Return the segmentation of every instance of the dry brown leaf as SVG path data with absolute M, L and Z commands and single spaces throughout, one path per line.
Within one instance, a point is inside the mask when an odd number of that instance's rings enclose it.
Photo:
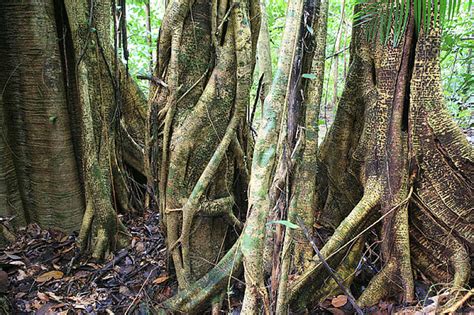
M 37 292 L 37 296 L 40 300 L 45 301 L 49 301 L 49 298 L 47 294 L 41 292 Z
M 62 297 L 60 296 L 58 296 L 52 292 L 46 292 L 47 295 L 52 299 L 58 302 L 62 302 Z
M 17 281 L 20 281 L 25 279 L 29 276 L 21 269 L 18 269 L 18 275 L 16 277 Z
M 135 248 L 139 253 L 143 252 L 145 250 L 145 246 L 143 242 L 137 242 Z
M 152 282 L 155 284 L 160 284 L 164 282 L 169 279 L 169 276 L 167 275 L 163 275 L 165 276 L 161 276 L 157 278 Z
M 42 274 L 35 279 L 37 281 L 35 282 L 41 283 L 46 282 L 53 279 L 60 279 L 62 278 L 64 274 L 60 271 L 54 270 L 55 271 L 50 271 Z
M 339 295 L 331 300 L 331 304 L 335 307 L 338 308 L 344 306 L 347 302 L 347 296 L 343 295 Z

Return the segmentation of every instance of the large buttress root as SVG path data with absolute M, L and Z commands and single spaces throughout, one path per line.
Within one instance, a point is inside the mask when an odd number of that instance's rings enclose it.
M 348 182 L 364 188 L 364 199 L 369 191 L 368 186 L 371 182 L 379 186 L 379 197 L 375 209 L 381 208 L 377 221 L 383 220 L 381 236 L 384 267 L 380 273 L 374 277 L 358 301 L 362 306 L 371 306 L 387 296 L 399 295 L 404 302 L 413 302 L 414 296 L 413 269 L 418 270 L 434 282 L 446 283 L 456 290 L 466 285 L 470 275 L 469 257 L 473 234 L 467 225 L 472 224 L 472 196 L 473 150 L 452 120 L 444 107 L 440 85 L 439 56 L 439 29 L 432 27 L 429 34 L 414 35 L 412 17 L 401 45 L 395 48 L 367 45 L 357 33 L 357 27 L 351 49 L 351 66 L 346 87 L 333 125 L 326 140 L 322 146 L 320 155 L 322 182 L 329 183 L 328 191 L 320 190 L 321 224 L 338 226 L 323 248 L 324 255 L 329 261 L 336 243 L 342 244 L 340 237 L 349 233 L 356 234 L 365 229 L 367 221 L 361 220 L 347 227 L 347 220 L 354 216 L 356 208 L 346 215 L 352 196 L 358 196 L 357 188 L 347 187 Z M 311 287 L 309 279 L 314 279 L 318 270 L 317 265 L 290 285 L 295 307 L 304 307 L 319 287 Z M 349 162 L 336 161 L 331 154 L 332 149 L 338 152 L 335 156 L 352 154 Z M 350 80 L 360 75 L 359 91 L 353 89 L 356 85 Z M 357 119 L 358 107 L 363 109 L 363 121 Z M 342 222 L 333 216 L 342 211 L 345 218 Z M 344 96 L 356 91 L 352 101 Z M 350 178 L 345 184 L 340 178 Z M 346 133 L 350 129 L 354 130 L 352 135 Z M 342 234 L 344 224 L 348 229 Z
M 35 221 L 43 227 L 54 227 L 70 232 L 83 226 L 80 239 L 81 245 L 87 245 L 89 237 L 94 238 L 92 249 L 94 256 L 101 257 L 117 244 L 122 244 L 126 230 L 117 219 L 116 210 L 128 211 L 128 193 L 123 173 L 123 161 L 129 161 L 140 172 L 141 164 L 132 162 L 141 160 L 140 151 L 130 151 L 127 156 L 121 156 L 119 123 L 122 119 L 122 104 L 125 109 L 125 123 L 129 125 L 128 129 L 140 143 L 141 134 L 137 129 L 138 121 L 143 114 L 143 98 L 130 77 L 126 76 L 123 65 L 111 63 L 113 55 L 110 39 L 111 2 L 47 1 L 41 5 L 34 3 L 25 4 L 9 3 L 3 4 L 0 24 L 2 25 L 1 41 L 12 49 L 2 50 L 3 70 L 9 76 L 8 80 L 0 79 L 3 88 L 0 119 L 14 121 L 14 126 L 7 122 L 2 130 L 2 161 L 0 165 L 0 193 L 8 203 L 0 208 L 18 216 L 14 223 L 19 226 Z M 122 75 L 113 79 L 113 72 Z M 29 8 L 25 14 L 25 5 Z
M 0 67 L 0 155 L 0 216 L 13 217 L 14 226 L 22 226 L 35 221 L 44 227 L 54 227 L 70 232 L 79 228 L 85 206 L 79 173 L 80 171 L 75 158 L 73 122 L 69 118 L 66 86 L 63 80 L 64 70 L 61 63 L 61 48 L 58 44 L 59 30 L 55 20 L 55 7 L 52 0 L 44 4 L 30 3 L 2 2 L 0 9 L 0 40 L 1 44 L 0 57 L 2 61 Z
M 162 304 L 162 307 L 167 310 L 178 311 L 186 313 L 192 313 L 202 309 L 205 305 L 209 305 L 211 299 L 217 295 L 230 281 L 233 276 L 237 276 L 241 271 L 242 267 L 242 253 L 240 249 L 240 242 L 239 239 L 219 262 L 216 266 L 211 269 L 206 275 L 192 284 L 186 289 L 181 291 L 173 297 L 169 299 Z

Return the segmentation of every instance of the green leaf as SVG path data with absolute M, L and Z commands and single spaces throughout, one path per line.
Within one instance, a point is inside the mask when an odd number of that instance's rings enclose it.
M 399 13 L 397 17 L 395 22 L 394 39 L 393 43 L 394 47 L 397 47 L 402 36 L 402 30 L 404 21 L 405 11 L 405 0 L 400 0 L 398 7 L 399 9 Z M 397 3 L 399 0 L 396 0 Z
M 388 12 L 386 31 L 385 29 L 385 34 L 384 45 L 386 45 L 390 37 L 390 35 L 392 24 L 392 16 L 394 13 L 394 7 L 396 3 L 396 0 L 394 1 L 389 1 L 388 6 L 389 14 Z
M 302 74 L 302 78 L 311 79 L 311 80 L 316 79 L 316 75 L 315 74 L 305 73 L 306 74 Z
M 299 229 L 299 226 L 287 220 L 274 220 L 276 221 L 271 221 L 267 223 L 267 225 L 274 224 L 280 224 L 285 226 L 291 229 Z
M 446 11 L 447 5 L 447 0 L 440 0 L 440 21 L 441 25 L 443 25 L 445 20 Z
M 415 8 L 415 20 L 416 30 L 419 32 L 421 28 L 422 14 L 423 9 L 422 11 L 423 0 L 415 0 L 414 4 Z
M 424 29 L 425 34 L 428 34 L 429 32 L 430 25 L 431 21 L 431 6 L 432 0 L 426 0 L 426 3 L 423 11 L 423 15 Z

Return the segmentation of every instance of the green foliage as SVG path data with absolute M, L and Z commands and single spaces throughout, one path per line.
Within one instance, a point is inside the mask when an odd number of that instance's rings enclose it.
M 272 66 L 274 70 L 277 65 L 278 50 L 279 50 L 281 39 L 282 37 L 286 19 L 287 1 L 285 0 L 266 0 L 266 7 L 270 39 L 271 50 L 272 58 Z
M 378 1 L 368 0 L 356 0 L 356 4 L 360 6 L 361 10 L 355 15 L 357 25 L 366 24 L 367 34 L 369 39 L 374 40 L 378 33 L 381 41 L 386 45 L 391 38 L 394 46 L 398 45 L 406 29 L 411 4 L 413 5 L 416 31 L 419 32 L 423 29 L 425 34 L 429 31 L 430 27 L 444 26 L 445 22 L 451 20 L 460 13 L 460 9 L 466 7 L 462 5 L 463 0 L 413 0 L 413 4 L 410 0 L 382 0 Z M 464 1 L 468 4 L 465 9 L 470 10 L 472 0 L 468 2 Z
M 448 108 L 453 116 L 461 127 L 465 129 L 474 127 L 473 121 L 474 89 L 473 60 L 474 36 L 474 24 L 472 23 L 473 13 L 468 10 L 469 5 L 466 1 L 463 5 L 459 14 L 449 21 L 445 22 L 442 36 L 441 55 L 441 65 L 443 84 L 443 88 Z
M 150 57 L 155 65 L 156 57 L 156 43 L 158 36 L 158 32 L 164 12 L 164 2 L 159 0 L 127 0 L 127 21 L 128 43 L 130 53 L 129 60 L 129 72 L 135 79 L 137 75 L 149 75 Z M 151 34 L 148 34 L 146 27 L 146 21 L 147 17 L 145 7 L 147 1 L 150 3 L 150 12 Z M 149 81 L 138 80 L 138 84 L 145 93 L 148 93 Z M 150 45 L 147 40 L 148 35 L 151 35 L 152 44 Z

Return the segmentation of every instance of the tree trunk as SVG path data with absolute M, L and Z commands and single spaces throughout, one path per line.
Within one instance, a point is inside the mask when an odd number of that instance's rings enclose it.
M 329 126 L 331 125 L 334 119 L 334 112 L 335 112 L 338 99 L 338 91 L 339 81 L 339 62 L 341 46 L 341 41 L 343 37 L 344 33 L 345 25 L 345 0 L 343 0 L 340 5 L 341 5 L 341 10 L 340 15 L 339 25 L 335 41 L 333 53 L 335 54 L 333 57 L 332 63 L 331 76 L 333 81 L 332 94 L 332 99 L 329 104 L 326 104 L 326 111 L 327 111 L 325 119 L 327 120 L 326 125 Z
M 2 123 L 0 189 L 1 215 L 16 215 L 16 225 L 38 222 L 42 227 L 53 227 L 68 231 L 77 230 L 81 227 L 80 240 L 83 245 L 87 245 L 89 237 L 93 234 L 92 249 L 94 256 L 101 257 L 122 238 L 125 230 L 118 221 L 114 208 L 128 209 L 128 196 L 123 174 L 123 159 L 116 144 L 121 117 L 133 122 L 140 116 L 142 96 L 128 78 L 123 77 L 119 84 L 111 75 L 114 67 L 109 36 L 110 2 L 104 1 L 95 2 L 93 7 L 89 9 L 89 2 L 48 1 L 41 5 L 33 1 L 25 4 L 2 3 L 0 18 L 1 66 L 0 83 L 2 87 L 1 110 Z M 121 99 L 114 97 L 114 87 L 122 89 Z M 116 104 L 123 104 L 125 115 L 117 109 Z
M 364 27 L 360 25 L 353 28 L 350 64 L 345 86 L 334 123 L 317 156 L 316 224 L 334 230 L 319 252 L 342 278 L 344 285 L 349 288 L 363 252 L 367 232 L 383 221 L 379 235 L 384 267 L 372 280 L 357 302 L 362 306 L 370 306 L 385 297 L 397 295 L 401 301 L 410 302 L 414 299 L 414 271 L 420 271 L 435 283 L 451 283 L 447 286 L 455 291 L 466 284 L 470 276 L 469 256 L 472 246 L 472 177 L 474 169 L 472 148 L 452 120 L 444 106 L 440 83 L 439 54 L 439 28 L 432 27 L 429 34 L 416 34 L 412 16 L 401 45 L 396 47 L 368 42 Z M 284 106 L 286 96 L 290 104 L 293 100 L 289 91 L 296 90 L 298 80 L 289 82 L 295 48 L 300 2 L 292 1 L 289 5 L 288 18 L 281 51 L 279 68 L 264 107 L 264 115 L 256 141 L 249 192 L 249 215 L 242 235 L 225 257 L 205 276 L 172 299 L 166 302 L 164 306 L 190 312 L 219 290 L 235 271 L 242 260 L 245 271 L 246 289 L 242 309 L 245 314 L 261 312 L 258 301 L 263 298 L 265 312 L 271 311 L 263 269 L 263 242 L 271 207 L 269 198 L 276 198 L 269 186 L 271 182 L 285 183 L 289 176 L 281 176 L 280 167 L 274 172 L 277 156 L 286 152 L 278 146 L 291 147 L 292 141 L 278 142 L 278 129 L 282 126 L 280 139 L 291 139 L 295 118 L 292 105 Z M 298 268 L 283 267 L 290 272 L 288 287 L 281 286 L 283 297 L 279 311 L 285 313 L 287 301 L 291 310 L 297 312 L 340 290 L 335 281 L 327 281 L 329 276 L 317 255 L 300 274 Z M 289 194 L 288 185 L 282 185 L 279 194 Z M 284 249 L 281 258 L 286 261 Z M 275 248 L 279 248 L 275 237 Z
M 428 34 L 415 34 L 413 18 L 411 17 L 404 39 L 398 47 L 373 45 L 366 41 L 366 35 L 360 27 L 355 28 L 351 50 L 351 62 L 345 89 L 341 99 L 334 123 L 321 149 L 319 159 L 319 193 L 320 225 L 335 228 L 334 233 L 320 251 L 333 266 L 348 266 L 350 262 L 341 260 L 350 245 L 364 233 L 374 222 L 383 221 L 381 236 L 384 268 L 375 276 L 359 299 L 359 304 L 363 306 L 373 305 L 385 297 L 400 294 L 404 302 L 414 301 L 413 270 L 419 270 L 435 283 L 451 283 L 450 288 L 464 287 L 470 276 L 469 255 L 473 240 L 472 231 L 469 227 L 473 220 L 472 199 L 473 150 L 445 108 L 441 89 L 439 59 L 440 29 L 432 27 Z M 293 283 L 291 295 L 296 308 L 306 305 L 321 287 L 321 265 L 316 257 L 312 267 Z
M 180 288 L 184 289 L 207 273 L 228 249 L 229 242 L 237 238 L 236 229 L 243 228 L 239 218 L 244 218 L 246 206 L 245 194 L 248 178 L 247 157 L 248 131 L 245 115 L 248 105 L 251 80 L 255 61 L 256 42 L 259 31 L 259 7 L 257 2 L 244 0 L 235 2 L 175 0 L 168 4 L 160 33 L 158 59 L 155 75 L 166 83 L 151 90 L 149 118 L 150 128 L 148 141 L 147 162 L 149 166 L 149 191 L 156 192 L 151 199 L 159 201 L 159 209 L 166 229 L 168 248 L 172 257 Z

